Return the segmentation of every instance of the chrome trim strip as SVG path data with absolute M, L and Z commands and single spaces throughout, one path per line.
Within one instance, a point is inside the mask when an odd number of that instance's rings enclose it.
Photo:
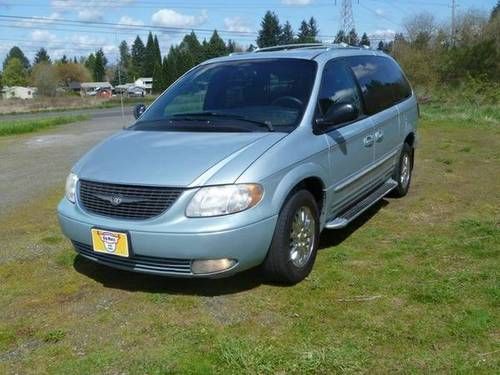
M 341 190 L 355 182 L 357 180 L 361 178 L 383 164 L 391 158 L 395 156 L 399 151 L 399 148 L 391 152 L 390 152 L 390 153 L 382 159 L 371 165 L 371 166 L 364 170 L 349 178 L 343 182 L 334 187 L 334 192 L 337 192 Z

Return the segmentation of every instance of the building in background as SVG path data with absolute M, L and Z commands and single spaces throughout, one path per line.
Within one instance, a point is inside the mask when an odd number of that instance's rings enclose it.
M 134 83 L 135 87 L 139 87 L 144 89 L 146 94 L 150 94 L 152 93 L 153 83 L 153 78 L 145 77 L 140 77 L 142 78 L 138 78 Z
M 29 87 L 15 86 L 8 87 L 6 86 L 1 90 L 2 96 L 5 99 L 17 98 L 22 99 L 33 99 L 33 97 L 37 95 L 36 94 L 37 88 L 33 87 Z
M 81 90 L 80 92 L 82 96 L 95 96 L 99 89 L 103 90 L 106 89 L 113 90 L 113 86 L 108 82 L 85 82 L 81 83 Z

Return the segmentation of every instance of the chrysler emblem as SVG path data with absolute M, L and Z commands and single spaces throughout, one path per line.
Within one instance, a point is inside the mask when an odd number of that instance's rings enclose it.
M 112 196 L 110 200 L 110 202 L 113 206 L 117 206 L 121 204 L 122 202 L 122 198 L 123 197 L 115 195 L 117 196 Z

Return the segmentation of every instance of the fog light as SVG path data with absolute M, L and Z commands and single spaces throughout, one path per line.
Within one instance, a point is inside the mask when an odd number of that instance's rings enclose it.
M 191 268 L 192 273 L 197 274 L 206 274 L 218 272 L 226 270 L 232 268 L 236 264 L 236 260 L 232 259 L 224 258 L 223 259 L 201 260 L 196 260 L 192 261 Z

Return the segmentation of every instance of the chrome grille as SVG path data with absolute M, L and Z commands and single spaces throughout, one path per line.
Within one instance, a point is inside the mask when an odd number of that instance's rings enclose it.
M 151 218 L 159 215 L 169 209 L 184 190 L 179 188 L 125 185 L 104 183 L 83 180 L 79 180 L 79 201 L 84 209 L 92 213 L 105 216 L 127 219 L 137 219 L 141 220 Z
M 191 275 L 191 260 L 187 259 L 182 259 L 162 258 L 146 256 L 134 255 L 128 258 L 111 255 L 95 252 L 90 245 L 84 244 L 79 242 L 73 241 L 74 248 L 78 253 L 87 258 L 109 266 L 129 270 L 159 274 L 168 274 Z

